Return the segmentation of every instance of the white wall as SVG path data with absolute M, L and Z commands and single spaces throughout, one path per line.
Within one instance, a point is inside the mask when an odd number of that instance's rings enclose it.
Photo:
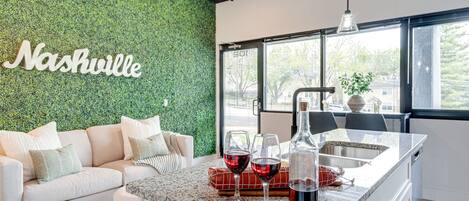
M 218 44 L 256 39 L 271 36 L 334 27 L 338 25 L 340 17 L 345 9 L 345 0 L 235 0 L 217 4 L 216 17 L 217 26 L 216 40 Z M 410 127 L 412 132 L 428 134 L 429 137 L 425 147 L 423 160 L 424 170 L 424 198 L 435 200 L 469 200 L 468 186 L 469 173 L 464 171 L 469 170 L 468 156 L 469 152 L 469 121 L 456 121 L 412 119 Z M 367 22 L 428 13 L 469 7 L 469 0 L 351 0 L 351 10 L 356 15 L 359 22 Z M 261 128 L 263 132 L 275 132 L 281 134 L 282 139 L 287 138 L 290 131 L 291 117 L 287 114 L 261 113 Z M 339 117 L 339 125 L 344 123 Z M 393 129 L 397 122 L 393 122 Z
M 423 194 L 425 198 L 436 200 L 469 200 L 469 172 L 468 174 L 469 166 L 469 121 L 440 120 L 418 119 L 411 119 L 411 132 L 416 133 L 423 133 L 428 135 L 424 148 L 423 157 Z

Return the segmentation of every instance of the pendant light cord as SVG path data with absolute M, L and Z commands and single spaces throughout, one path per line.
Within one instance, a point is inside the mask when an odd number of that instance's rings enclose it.
M 349 0 L 347 0 L 347 11 L 349 11 Z

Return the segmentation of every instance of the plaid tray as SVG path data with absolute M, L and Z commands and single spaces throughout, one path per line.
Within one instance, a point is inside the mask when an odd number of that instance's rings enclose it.
M 214 167 L 210 167 L 208 170 L 209 182 L 211 186 L 218 190 L 234 190 L 235 184 L 233 174 L 230 170 L 226 168 Z M 249 167 L 240 175 L 240 185 L 239 187 L 241 190 L 246 189 L 262 189 L 262 182 Z M 289 176 L 288 167 L 282 167 L 277 175 L 273 178 L 269 184 L 269 189 L 282 189 L 289 188 L 288 184 Z M 334 170 L 324 166 L 320 166 L 319 178 L 320 182 L 320 186 L 327 186 L 331 185 L 335 183 L 339 174 L 338 172 Z

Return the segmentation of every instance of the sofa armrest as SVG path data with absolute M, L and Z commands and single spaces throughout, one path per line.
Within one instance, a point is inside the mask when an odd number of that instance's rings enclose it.
M 23 192 L 23 167 L 22 163 L 16 160 L 4 156 L 0 156 L 0 200 L 5 201 L 21 201 Z
M 183 156 L 193 159 L 194 155 L 194 146 L 193 137 L 188 135 L 181 135 L 183 134 L 179 135 L 178 134 L 177 139 L 178 145 L 180 149 Z
M 176 146 L 177 146 L 185 160 L 185 167 L 189 167 L 192 166 L 192 162 L 194 157 L 194 141 L 192 136 L 186 135 L 181 134 L 168 131 L 163 131 L 163 135 L 164 134 L 168 137 L 172 135 L 172 136 L 176 138 L 177 145 L 173 144 L 171 145 Z
M 194 157 L 194 146 L 193 137 L 188 135 L 183 135 L 181 134 L 177 136 L 178 147 L 179 146 L 182 155 L 186 160 L 186 166 L 188 167 L 192 166 L 192 162 Z

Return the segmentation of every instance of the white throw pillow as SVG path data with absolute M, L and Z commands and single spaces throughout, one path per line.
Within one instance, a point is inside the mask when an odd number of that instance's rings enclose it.
M 29 153 L 30 150 L 36 150 L 55 149 L 62 148 L 61 144 L 56 128 L 56 122 L 51 122 L 47 124 L 37 128 L 33 130 L 28 133 L 11 131 L 0 131 L 0 143 L 6 156 L 15 159 L 19 161 L 23 164 L 23 180 L 24 182 L 35 179 L 36 177 L 31 157 Z
M 122 116 L 121 119 L 121 126 L 124 145 L 124 153 L 125 155 L 124 160 L 129 160 L 133 158 L 132 149 L 129 141 L 129 137 L 140 139 L 148 138 L 149 137 L 161 133 L 160 122 L 159 116 L 157 116 L 143 120 L 136 120 L 128 117 Z

